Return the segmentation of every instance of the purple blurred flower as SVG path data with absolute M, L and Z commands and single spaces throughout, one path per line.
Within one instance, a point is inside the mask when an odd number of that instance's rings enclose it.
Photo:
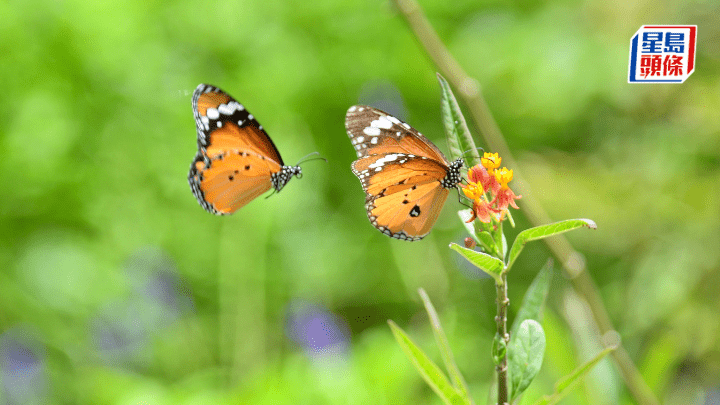
M 142 366 L 143 362 L 140 356 L 143 350 L 149 343 L 149 333 L 143 321 L 143 314 L 142 307 L 128 300 L 124 302 L 115 302 L 107 305 L 90 321 L 90 330 L 95 347 L 104 363 L 115 366 L 125 366 L 138 365 Z
M 145 247 L 135 252 L 128 260 L 126 265 L 128 273 L 134 292 L 148 300 L 162 312 L 162 317 L 166 322 L 178 317 L 183 313 L 194 310 L 191 290 L 178 273 L 174 262 L 165 252 L 158 248 L 152 247 Z
M 150 340 L 152 336 L 171 324 L 184 314 L 194 310 L 191 290 L 178 274 L 175 264 L 165 252 L 157 248 L 147 247 L 138 250 L 128 258 L 126 266 L 131 292 L 127 296 L 106 304 L 90 322 L 90 332 L 100 357 L 106 364 L 125 367 L 145 367 L 149 360 Z
M 2 381 L 2 393 L 0 397 L 4 397 L 7 404 L 41 403 L 46 399 L 48 390 L 47 373 L 44 362 L 44 350 L 40 343 L 29 334 L 25 329 L 15 327 L 0 335 L 0 381 Z
M 287 311 L 286 332 L 291 339 L 303 347 L 309 356 L 313 358 L 337 357 L 344 358 L 349 348 L 349 329 L 344 320 L 320 306 L 300 301 L 290 303 Z

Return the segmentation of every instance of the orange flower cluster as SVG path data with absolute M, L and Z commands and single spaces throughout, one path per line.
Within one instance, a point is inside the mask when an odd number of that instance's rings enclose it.
M 468 173 L 468 185 L 462 185 L 463 193 L 473 201 L 473 217 L 466 222 L 472 222 L 476 217 L 482 222 L 489 223 L 493 220 L 499 222 L 503 220 L 509 205 L 518 210 L 515 200 L 520 198 L 507 186 L 513 177 L 513 171 L 506 168 L 499 169 L 501 160 L 497 153 L 485 153 L 481 160 L 481 165 L 477 165 L 471 168 Z

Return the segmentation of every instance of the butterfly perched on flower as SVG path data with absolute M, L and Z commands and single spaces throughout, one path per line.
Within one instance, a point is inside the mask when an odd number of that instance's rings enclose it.
M 411 126 L 388 114 L 371 106 L 351 106 L 346 114 L 345 127 L 359 158 L 351 164 L 353 172 L 360 180 L 366 195 L 366 211 L 372 225 L 388 236 L 398 239 L 412 241 L 420 240 L 429 233 L 437 219 L 450 190 L 455 188 L 461 179 L 460 168 L 464 165 L 461 158 L 450 163 L 438 148 Z
M 272 188 L 278 193 L 293 176 L 301 177 L 302 173 L 300 166 L 286 166 L 273 142 L 263 128 L 243 106 L 223 90 L 209 84 L 200 84 L 193 93 L 192 106 L 196 123 L 198 150 L 189 170 L 188 180 L 193 193 L 202 207 L 209 212 L 219 215 L 231 214 Z

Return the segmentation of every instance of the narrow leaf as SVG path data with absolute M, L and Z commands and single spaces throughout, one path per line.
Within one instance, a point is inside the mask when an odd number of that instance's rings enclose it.
M 450 248 L 458 252 L 470 262 L 495 279 L 497 284 L 502 285 L 502 280 L 500 276 L 503 269 L 503 262 L 496 258 L 485 253 L 480 252 L 462 247 L 454 243 L 450 243 Z
M 507 254 L 507 242 L 504 235 L 502 228 L 502 222 L 497 224 L 497 229 L 490 235 L 494 236 L 494 241 L 497 248 L 498 253 L 498 257 L 502 258 L 503 262 Z
M 469 156 L 466 161 L 466 167 L 471 167 L 480 163 L 480 157 L 472 137 L 460 108 L 450 86 L 446 80 L 438 73 L 437 77 L 441 86 L 442 94 L 441 110 L 447 138 L 450 154 L 454 160 L 462 156 L 464 152 L 468 152 Z
M 564 377 L 557 382 L 555 386 L 555 392 L 551 395 L 546 395 L 537 401 L 536 401 L 534 405 L 554 405 L 564 398 L 579 381 L 588 374 L 591 369 L 606 356 L 618 347 L 616 346 L 606 348 L 596 355 L 594 358 L 577 368 L 570 374 Z
M 532 241 L 556 235 L 575 229 L 582 227 L 587 227 L 591 229 L 596 229 L 596 225 L 592 220 L 586 219 L 571 219 L 532 228 L 523 231 L 518 234 L 513 244 L 508 257 L 508 269 L 512 266 L 526 243 Z
M 496 254 L 497 250 L 495 246 L 495 241 L 489 233 L 475 228 L 475 221 L 467 222 L 472 216 L 472 211 L 468 209 L 458 211 L 458 214 L 468 232 L 485 251 L 489 253 Z
M 519 327 L 516 335 L 512 337 L 508 348 L 508 354 L 511 388 L 511 399 L 515 399 L 526 390 L 532 381 L 537 375 L 541 367 L 544 355 L 546 341 L 544 332 L 541 325 L 536 320 L 528 319 L 521 323 Z
M 425 381 L 436 393 L 442 399 L 444 403 L 449 405 L 462 404 L 467 404 L 447 379 L 438 366 L 433 363 L 418 346 L 414 344 L 405 332 L 391 320 L 387 320 L 397 341 L 400 345 L 405 353 L 410 359 Z
M 467 385 L 456 364 L 446 336 L 441 326 L 439 318 L 436 311 L 424 289 L 420 288 L 419 293 L 423 301 L 430 320 L 436 341 L 440 349 L 440 353 L 446 368 L 455 388 L 467 403 L 472 403 Z
M 540 322 L 543 309 L 549 290 L 553 274 L 553 263 L 551 258 L 539 272 L 529 287 L 523 299 L 522 303 L 511 328 L 511 337 L 515 335 L 520 324 L 527 319 L 531 319 Z

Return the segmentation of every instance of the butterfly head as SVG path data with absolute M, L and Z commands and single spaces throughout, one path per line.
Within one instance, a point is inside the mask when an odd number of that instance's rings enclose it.
M 462 178 L 460 172 L 460 170 L 464 164 L 464 160 L 462 158 L 458 158 L 449 165 L 446 177 L 441 181 L 443 187 L 448 189 L 453 188 L 460 182 Z
M 272 174 L 271 179 L 273 187 L 278 193 L 287 183 L 293 176 L 300 178 L 302 177 L 302 169 L 298 166 L 282 166 L 281 170 L 277 172 Z

